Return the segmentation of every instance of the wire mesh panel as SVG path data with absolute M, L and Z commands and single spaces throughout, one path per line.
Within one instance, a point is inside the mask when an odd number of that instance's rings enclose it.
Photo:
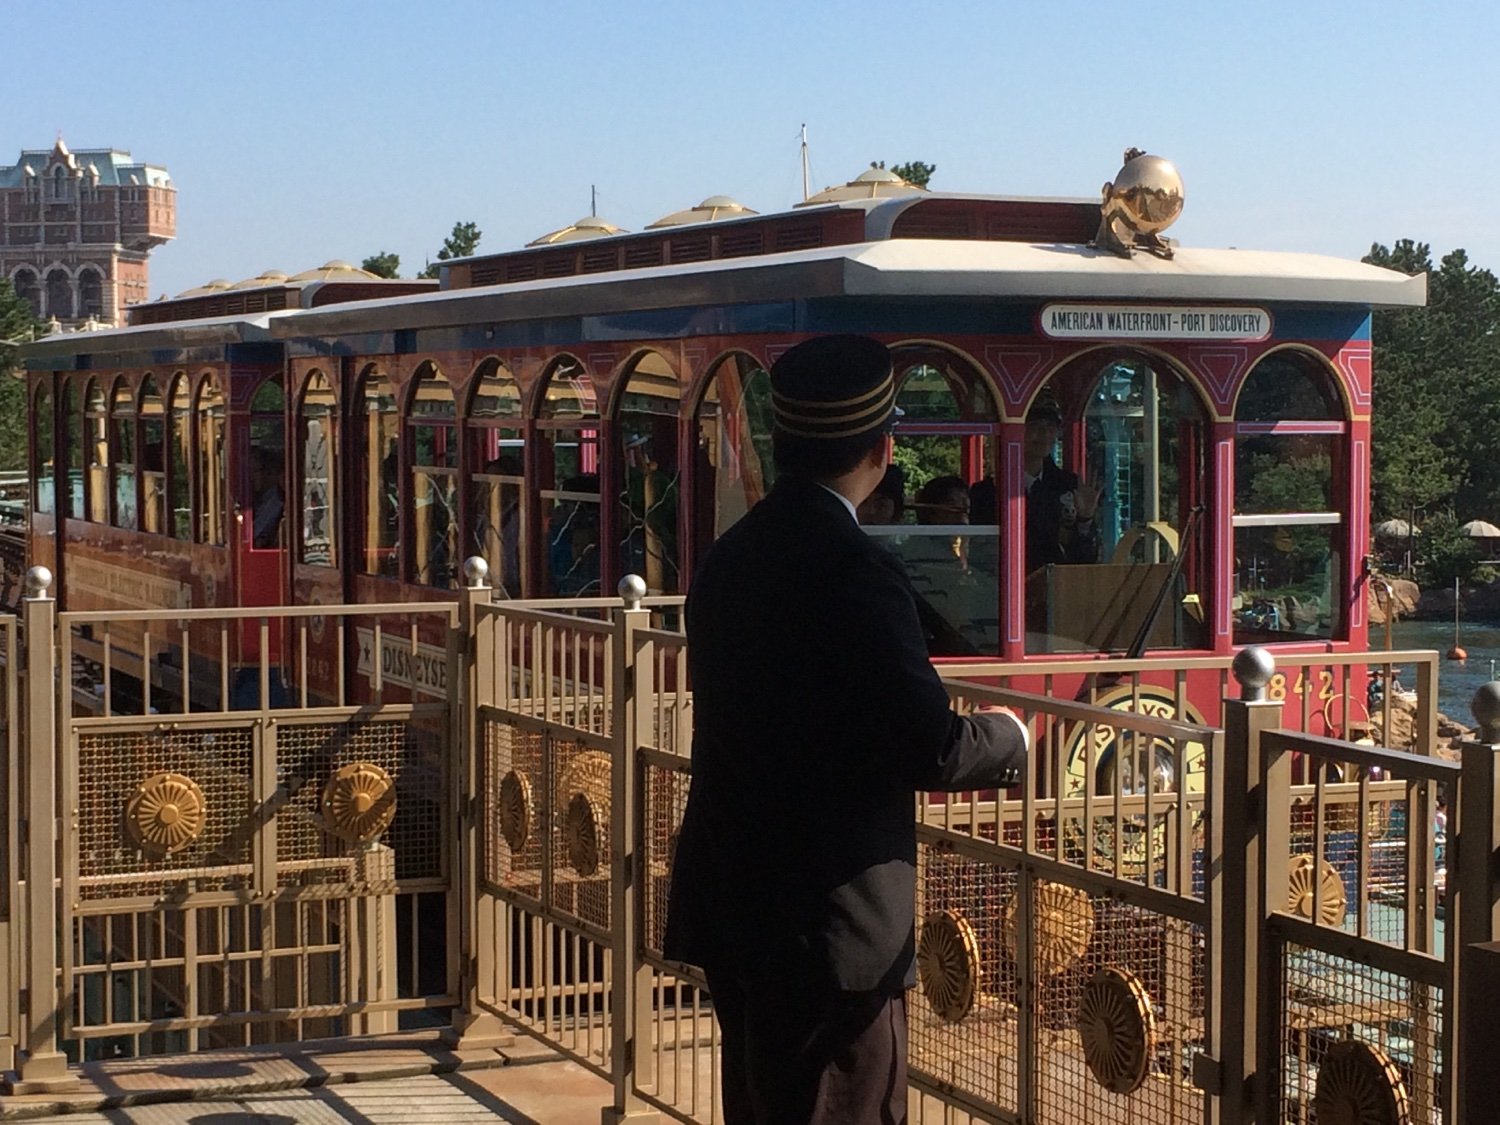
M 1205 928 L 1168 913 L 1062 882 L 1039 879 L 1031 884 L 1032 958 L 1035 1004 L 1031 1024 L 1035 1047 L 1036 1122 L 1069 1125 L 1081 1121 L 1142 1121 L 1198 1124 L 1203 1120 L 1204 1098 L 1190 1083 L 1192 1056 L 1204 1048 Z
M 545 799 L 550 788 L 544 773 L 544 744 L 549 736 L 536 729 L 524 729 L 486 710 L 480 713 L 477 726 L 481 749 L 479 769 L 482 827 L 480 845 L 482 852 L 480 868 L 484 884 L 491 892 L 514 894 L 534 906 L 540 906 L 542 895 L 543 851 L 550 829 L 552 803 Z
M 957 854 L 941 840 L 926 835 L 919 843 L 917 904 L 919 984 L 908 995 L 909 1070 L 919 1086 L 956 1096 L 966 1103 L 1016 1112 L 1020 1109 L 1018 1073 L 1023 1025 L 1017 975 L 1015 934 L 1004 906 L 1013 901 L 1019 881 L 1014 856 Z
M 614 767 L 611 752 L 595 742 L 552 735 L 544 742 L 548 775 L 552 782 L 549 795 L 551 848 L 550 905 L 560 915 L 607 931 L 611 923 L 611 880 L 615 875 L 611 824 L 612 810 L 611 774 Z
M 1419 1122 L 1443 1122 L 1442 1075 L 1449 1063 L 1443 1047 L 1444 990 L 1358 961 L 1288 942 L 1279 947 L 1281 973 L 1285 986 L 1279 999 L 1279 1120 L 1310 1124 L 1323 1120 L 1362 1120 L 1348 1115 L 1352 1109 L 1387 1108 L 1397 1116 L 1372 1116 L 1362 1119 Z
M 446 850 L 451 831 L 447 783 L 447 740 L 444 720 L 404 718 L 377 720 L 358 717 L 336 722 L 305 722 L 282 718 L 276 728 L 276 770 L 283 801 L 278 809 L 276 838 L 279 884 L 285 887 L 348 879 L 347 866 L 337 863 L 319 864 L 349 858 L 375 837 L 395 851 L 395 876 L 401 881 L 445 878 Z
M 639 824 L 644 844 L 643 867 L 646 875 L 640 884 L 642 900 L 641 911 L 644 954 L 660 957 L 666 925 L 669 889 L 681 822 L 686 805 L 690 779 L 685 759 L 643 749 L 640 796 L 644 810 Z
M 251 884 L 252 844 L 257 828 L 253 773 L 254 730 L 246 723 L 207 729 L 183 729 L 165 725 L 124 730 L 91 728 L 78 732 L 75 739 L 77 789 L 74 836 L 80 897 L 90 901 L 245 888 Z

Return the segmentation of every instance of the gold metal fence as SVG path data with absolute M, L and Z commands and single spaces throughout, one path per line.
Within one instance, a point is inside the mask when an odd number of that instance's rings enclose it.
M 6 1004 L 0 1006 L 0 1051 L 20 1063 L 13 1090 L 58 1089 L 75 1059 L 380 1031 L 452 1011 L 451 1040 L 467 1047 L 533 1035 L 613 1084 L 608 1120 L 653 1114 L 695 1123 L 720 1121 L 719 1030 L 703 975 L 662 953 L 670 877 L 691 775 L 693 702 L 679 599 L 623 597 L 556 603 L 497 602 L 472 563 L 458 603 L 209 611 L 62 615 L 34 581 L 19 622 L 2 617 L 7 879 L 0 902 Z M 1435 656 L 1412 653 L 1293 656 L 1277 670 L 1255 649 L 1228 660 L 967 665 L 947 675 L 955 710 L 1002 704 L 1018 712 L 1033 738 L 1032 775 L 1016 790 L 916 795 L 918 986 L 908 995 L 911 1118 L 917 1122 L 1325 1122 L 1374 1088 L 1414 1121 L 1457 1125 L 1458 975 L 1464 946 L 1493 937 L 1500 913 L 1494 874 L 1500 741 L 1470 744 L 1462 766 L 1435 757 Z M 1357 732 L 1330 703 L 1366 693 L 1370 668 L 1415 668 L 1416 701 L 1383 699 Z M 1200 722 L 1188 672 L 1212 668 L 1223 690 Z
M 15 1087 L 36 1090 L 66 1082 L 66 1061 L 387 1031 L 435 1019 L 458 1002 L 453 811 L 461 792 L 453 766 L 458 709 L 458 607 L 449 603 L 195 611 L 191 632 L 174 611 L 56 614 L 43 586 L 25 601 L 27 718 L 25 799 L 29 823 L 60 823 L 56 851 L 33 839 L 24 869 L 28 911 L 24 979 L 31 1042 Z M 185 646 L 215 631 L 221 639 L 215 658 L 159 640 L 175 633 Z M 312 668 L 320 653 L 341 671 L 325 678 Z M 182 685 L 183 671 L 198 679 L 202 690 L 171 690 Z

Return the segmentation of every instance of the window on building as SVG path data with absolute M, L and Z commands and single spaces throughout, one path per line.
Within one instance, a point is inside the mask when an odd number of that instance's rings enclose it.
M 600 551 L 601 545 L 597 401 L 592 383 L 579 362 L 566 356 L 552 364 L 545 381 L 545 392 L 538 418 L 538 436 L 544 444 L 539 497 L 543 539 L 543 596 L 585 597 L 598 595 L 601 589 Z
M 32 476 L 35 483 L 34 508 L 38 513 L 51 514 L 56 512 L 57 471 L 55 461 L 53 403 L 51 390 L 43 384 L 36 389 L 33 408 L 33 442 L 34 460 Z
M 43 315 L 43 306 L 41 286 L 36 272 L 30 269 L 22 269 L 17 271 L 13 279 L 13 284 L 17 292 L 30 308 L 33 314 L 39 317 Z
M 456 587 L 459 570 L 458 455 L 455 402 L 450 383 L 436 366 L 428 362 L 418 370 L 411 388 L 407 415 L 412 454 L 409 576 L 417 584 L 442 588 Z
M 1233 602 L 1236 644 L 1338 637 L 1342 627 L 1340 577 L 1344 563 L 1342 504 L 1334 489 L 1343 474 L 1344 431 L 1330 374 L 1318 361 L 1301 353 L 1279 352 L 1262 359 L 1250 373 L 1236 409 L 1235 512 L 1233 519 L 1236 588 Z
M 73 285 L 72 280 L 63 269 L 54 269 L 48 272 L 46 282 L 47 298 L 45 315 L 63 320 L 69 320 L 74 318 Z
M 397 577 L 399 573 L 398 544 L 400 501 L 399 415 L 392 384 L 384 373 L 374 368 L 363 377 L 356 400 L 355 423 L 361 430 L 352 436 L 358 451 L 358 477 L 362 554 L 359 567 L 364 574 Z
M 180 373 L 173 379 L 170 400 L 169 429 L 168 493 L 170 534 L 176 539 L 188 541 L 193 540 L 192 479 L 192 444 L 191 440 L 192 406 L 190 383 L 186 373 Z
M 226 434 L 226 406 L 223 393 L 216 376 L 209 372 L 198 386 L 195 416 L 197 431 L 197 475 L 199 523 L 197 533 L 199 542 L 223 547 L 226 541 L 228 514 L 228 488 L 225 450 Z
M 336 402 L 332 384 L 322 372 L 315 371 L 310 374 L 302 396 L 297 431 L 301 447 L 297 461 L 300 468 L 302 509 L 298 560 L 303 564 L 332 566 L 337 564 L 337 516 L 335 466 L 337 462 L 337 423 Z
M 470 488 L 470 552 L 484 558 L 489 567 L 491 585 L 511 598 L 522 596 L 522 563 L 526 556 L 525 526 L 524 430 L 520 387 L 510 370 L 493 358 L 481 367 L 474 382 L 467 418 L 469 464 L 472 468 Z
M 769 375 L 755 358 L 744 353 L 734 353 L 717 362 L 696 412 L 696 462 L 694 467 L 693 534 L 696 556 L 700 558 L 711 542 L 729 528 L 768 492 L 774 480 L 771 437 L 773 420 Z
M 117 527 L 133 530 L 138 529 L 137 461 L 135 401 L 130 387 L 123 376 L 115 381 L 110 407 L 110 442 L 112 456 L 110 466 L 112 506 L 110 522 Z
M 111 483 L 109 475 L 110 455 L 108 404 L 104 389 L 97 380 L 90 380 L 85 399 L 85 443 L 87 447 L 88 468 L 86 479 L 88 520 L 98 523 L 108 523 L 110 519 Z
M 66 489 L 67 516 L 79 519 L 86 518 L 85 495 L 85 464 L 86 446 L 82 405 L 78 393 L 79 379 L 70 379 L 65 383 L 62 401 L 64 439 L 66 443 L 66 458 L 67 476 L 65 486 L 59 481 L 59 487 Z
M 164 405 L 155 380 L 150 374 L 143 381 L 139 407 L 140 426 L 141 529 L 149 533 L 162 534 L 166 533 L 166 477 L 165 420 Z
M 82 270 L 78 276 L 79 299 L 78 316 L 83 317 L 104 317 L 103 296 L 103 281 L 100 272 L 90 267 Z
M 618 449 L 618 573 L 643 576 L 650 594 L 676 594 L 681 589 L 678 525 L 680 478 L 677 437 L 681 390 L 677 375 L 660 355 L 649 352 L 633 365 L 617 404 L 615 429 Z

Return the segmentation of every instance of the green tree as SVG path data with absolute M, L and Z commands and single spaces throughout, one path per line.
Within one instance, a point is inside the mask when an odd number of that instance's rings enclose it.
M 437 261 L 445 261 L 472 256 L 475 252 L 483 234 L 474 222 L 460 222 L 455 224 L 451 233 L 444 241 L 443 247 L 437 252 Z M 435 278 L 439 276 L 439 268 L 436 262 L 430 262 L 418 276 L 424 278 Z
M 923 162 L 918 160 L 905 163 L 892 165 L 890 170 L 908 182 L 920 187 L 927 188 L 932 176 L 936 171 L 936 165 Z
M 1420 557 L 1417 567 L 1417 575 L 1420 585 L 1431 588 L 1450 587 L 1456 577 L 1462 583 L 1473 582 L 1480 567 L 1481 553 L 1475 541 L 1463 532 L 1458 519 L 1450 513 L 1443 512 L 1429 518 L 1422 524 L 1422 536 L 1419 541 Z
M 1373 445 L 1374 506 L 1378 517 L 1410 517 L 1412 511 L 1438 503 L 1454 503 L 1457 512 L 1493 520 L 1500 502 L 1500 365 L 1500 283 L 1491 271 L 1473 266 L 1462 249 L 1452 251 L 1434 268 L 1429 244 L 1403 239 L 1389 247 L 1376 243 L 1364 261 L 1410 274 L 1428 274 L 1428 305 L 1421 309 L 1378 310 L 1374 315 L 1374 362 Z
M 361 264 L 363 269 L 382 278 L 394 279 L 399 277 L 400 261 L 399 255 L 391 252 L 382 251 L 365 258 Z
M 25 468 L 28 434 L 26 390 L 19 363 L 19 345 L 42 333 L 43 325 L 26 302 L 8 282 L 0 281 L 0 470 L 15 470 Z

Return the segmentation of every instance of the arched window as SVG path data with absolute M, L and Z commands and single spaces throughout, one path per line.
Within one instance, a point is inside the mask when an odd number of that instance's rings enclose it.
M 882 539 L 905 564 L 918 598 L 930 653 L 934 655 L 997 655 L 1000 642 L 1000 564 L 995 452 L 998 413 L 987 382 L 972 365 L 944 349 L 926 345 L 907 345 L 892 350 L 898 405 L 903 413 L 895 428 L 893 464 L 877 492 L 860 507 L 859 517 L 867 532 Z
M 523 596 L 522 561 L 526 556 L 526 515 L 524 467 L 524 437 L 521 390 L 512 373 L 496 359 L 487 360 L 477 372 L 467 414 L 468 466 L 472 467 L 470 490 L 470 551 L 484 558 L 489 565 L 491 585 L 511 598 Z
M 55 460 L 53 403 L 51 389 L 41 384 L 35 393 L 32 417 L 33 421 L 33 445 L 34 459 L 32 473 L 34 484 L 34 508 L 38 513 L 49 514 L 56 512 L 56 498 L 57 476 Z
M 383 372 L 372 370 L 362 379 L 356 400 L 355 423 L 360 430 L 352 439 L 357 443 L 361 517 L 361 570 L 364 574 L 397 577 L 399 572 L 397 548 L 399 529 L 400 491 L 399 417 L 392 383 Z
M 90 380 L 85 398 L 85 443 L 87 447 L 88 469 L 86 477 L 88 519 L 93 522 L 108 523 L 110 518 L 111 481 L 109 477 L 110 453 L 108 406 L 106 395 L 98 380 Z
M 59 487 L 66 487 L 66 512 L 69 517 L 79 519 L 86 518 L 85 495 L 85 446 L 82 407 L 78 392 L 79 380 L 70 378 L 65 384 L 62 401 L 64 439 L 66 443 L 66 458 L 67 477 L 65 486 L 60 482 Z
M 676 594 L 681 588 L 678 524 L 680 477 L 677 441 L 681 389 L 676 374 L 661 356 L 653 352 L 642 356 L 633 366 L 616 405 L 616 438 L 618 449 L 618 563 L 620 575 L 634 573 L 644 578 L 651 594 Z
M 1139 652 L 1149 649 L 1206 647 L 1208 640 L 1202 596 L 1207 582 L 1205 540 L 1205 415 L 1200 400 L 1184 377 L 1165 359 L 1132 348 L 1087 351 L 1057 373 L 1030 406 L 1021 468 L 1026 502 L 1026 619 L 1028 652 Z
M 225 453 L 226 429 L 226 407 L 223 393 L 216 377 L 211 373 L 204 377 L 198 388 L 195 415 L 197 430 L 197 475 L 199 519 L 198 534 L 199 542 L 222 547 L 226 542 L 228 507 L 227 467 Z
M 48 272 L 46 281 L 47 297 L 46 315 L 63 320 L 73 319 L 74 311 L 72 281 L 66 272 L 59 268 Z
M 164 405 L 155 380 L 151 375 L 147 375 L 143 382 L 139 405 L 140 425 L 141 529 L 149 533 L 162 534 L 166 532 L 166 465 Z
M 38 275 L 34 270 L 24 268 L 17 271 L 14 276 L 13 283 L 17 293 L 30 307 L 33 314 L 40 317 L 43 311 L 42 293 Z
M 192 450 L 191 437 L 192 403 L 189 379 L 186 373 L 179 373 L 172 382 L 170 395 L 168 471 L 168 501 L 170 509 L 170 533 L 176 539 L 189 541 L 193 539 L 192 480 Z
M 1263 358 L 1250 372 L 1236 407 L 1234 550 L 1236 576 L 1234 641 L 1238 644 L 1333 638 L 1341 632 L 1341 576 L 1345 565 L 1342 508 L 1334 490 L 1344 471 L 1342 461 L 1344 428 L 1330 374 L 1316 359 L 1299 352 L 1281 351 Z
M 110 442 L 112 457 L 110 466 L 112 506 L 110 522 L 118 527 L 133 530 L 138 528 L 138 506 L 136 464 L 136 421 L 134 396 L 123 376 L 115 381 L 110 404 Z
M 536 429 L 545 447 L 541 464 L 540 513 L 543 530 L 543 596 L 596 597 L 601 590 L 600 555 L 601 540 L 598 445 L 599 423 L 594 387 L 580 364 L 567 356 L 555 362 L 548 373 Z
M 771 437 L 773 421 L 769 375 L 755 358 L 744 353 L 733 353 L 716 363 L 696 412 L 696 444 L 693 480 L 693 534 L 696 557 L 701 558 L 711 542 L 729 528 L 769 491 L 774 481 Z
M 298 562 L 310 565 L 334 566 L 337 562 L 337 519 L 335 466 L 337 461 L 336 401 L 332 385 L 321 371 L 313 371 L 302 394 L 297 430 L 300 449 L 297 461 L 300 470 L 302 510 Z
M 103 286 L 102 277 L 98 270 L 88 266 L 80 272 L 78 277 L 79 297 L 79 317 L 100 317 L 104 316 L 103 299 Z
M 282 547 L 286 492 L 285 481 L 285 398 L 280 373 L 264 378 L 252 396 L 250 407 L 250 467 L 251 531 L 252 547 L 258 549 L 273 549 Z
M 409 397 L 407 416 L 412 455 L 412 484 L 409 575 L 416 584 L 450 589 L 457 585 L 459 559 L 458 480 L 458 446 L 456 428 L 456 406 L 450 383 L 434 364 L 426 363 L 417 371 Z

